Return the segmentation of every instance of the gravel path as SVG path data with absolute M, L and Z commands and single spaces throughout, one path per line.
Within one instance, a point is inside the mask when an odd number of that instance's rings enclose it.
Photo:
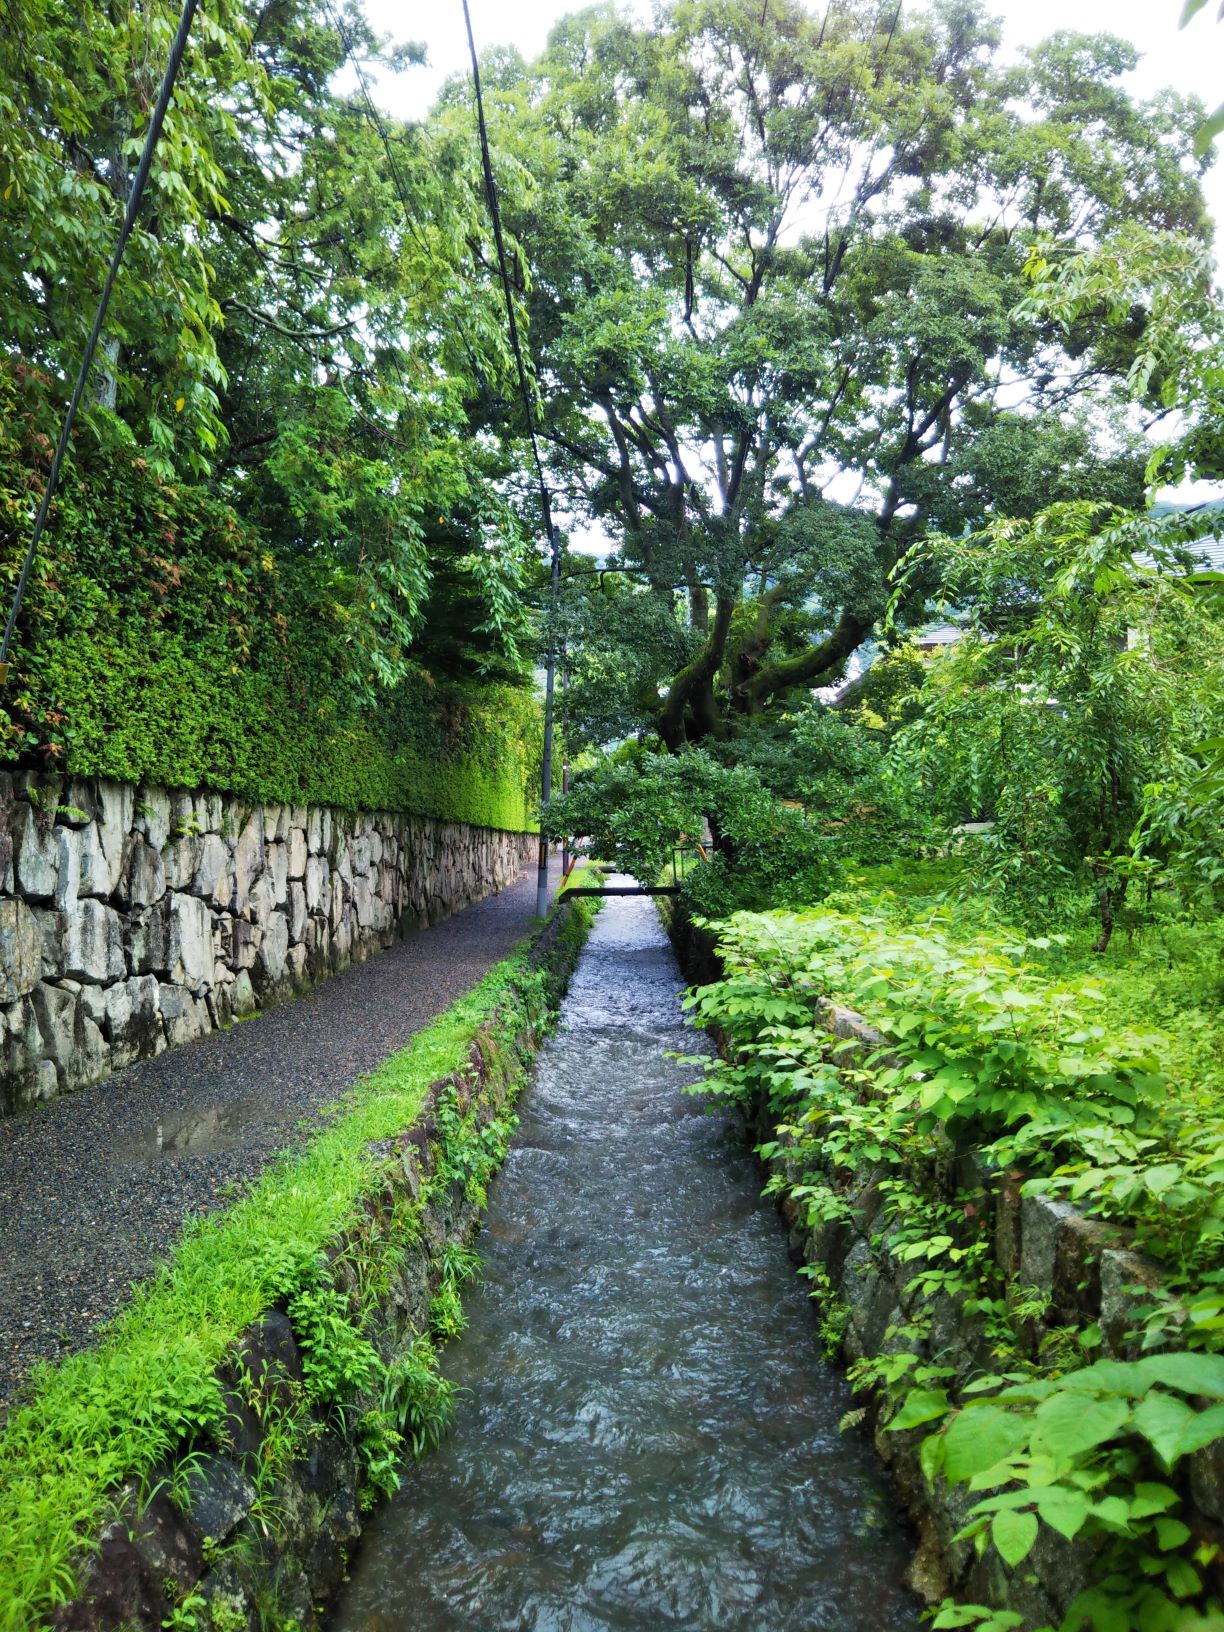
M 85 1347 L 95 1326 L 116 1311 L 132 1283 L 163 1257 L 185 1219 L 225 1204 L 232 1186 L 257 1176 L 276 1153 L 300 1138 L 320 1110 L 467 991 L 525 935 L 534 912 L 536 876 L 532 867 L 516 884 L 326 982 L 307 996 L 115 1074 L 102 1082 L 0 1124 L 0 1402 L 11 1397 L 35 1361 Z

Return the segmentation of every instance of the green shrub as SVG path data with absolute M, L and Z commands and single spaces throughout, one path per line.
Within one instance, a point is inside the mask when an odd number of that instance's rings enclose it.
M 512 830 L 532 827 L 540 737 L 539 709 L 530 687 L 451 678 L 412 668 L 394 685 L 382 686 L 369 669 L 347 586 L 335 582 L 336 569 L 307 551 L 287 561 L 276 557 L 218 496 L 205 488 L 168 484 L 133 454 L 90 455 L 85 449 L 65 473 L 31 583 L 0 713 L 0 760 L 175 787 L 210 787 L 260 802 L 325 803 L 348 809 L 388 809 Z M 18 434 L 14 379 L 0 370 L 0 584 L 7 596 L 14 586 L 40 481 L 38 451 Z

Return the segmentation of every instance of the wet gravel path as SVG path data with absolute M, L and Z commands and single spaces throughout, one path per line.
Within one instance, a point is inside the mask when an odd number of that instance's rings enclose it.
M 326 981 L 314 993 L 114 1075 L 99 1084 L 0 1123 L 0 1402 L 11 1398 L 35 1361 L 84 1347 L 94 1327 L 116 1311 L 133 1282 L 163 1257 L 185 1220 L 225 1204 L 234 1187 L 259 1175 L 275 1154 L 302 1137 L 319 1110 L 465 993 L 528 932 L 535 905 L 535 868 L 500 893 Z

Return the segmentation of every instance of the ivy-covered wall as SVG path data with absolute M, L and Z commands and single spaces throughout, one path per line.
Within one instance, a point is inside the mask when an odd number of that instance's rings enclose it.
M 530 686 L 454 680 L 413 667 L 396 684 L 384 684 L 367 626 L 354 606 L 352 578 L 333 556 L 317 559 L 306 545 L 288 560 L 271 553 L 216 492 L 164 483 L 135 455 L 93 456 L 83 444 L 60 489 L 22 617 L 13 672 L 0 697 L 0 760 L 73 775 L 194 790 L 208 788 L 262 803 L 319 804 L 343 809 L 394 811 L 519 832 L 532 827 L 541 737 L 538 705 Z M 0 582 L 7 600 L 16 579 L 46 461 L 10 412 L 17 400 L 10 379 L 0 376 Z

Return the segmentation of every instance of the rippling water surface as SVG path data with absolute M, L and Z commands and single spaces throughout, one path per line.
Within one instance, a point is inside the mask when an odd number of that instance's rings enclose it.
M 811 1301 L 789 1262 L 777 1218 L 728 1122 L 679 1091 L 695 1074 L 663 1053 L 706 1046 L 681 1024 L 680 974 L 648 900 L 610 898 L 596 923 L 562 1011 L 562 1026 L 545 1048 L 519 1107 L 522 1122 L 479 1241 L 486 1272 L 465 1300 L 471 1329 L 445 1352 L 444 1370 L 464 1388 L 456 1430 L 368 1527 L 333 1632 L 652 1632 L 669 1626 L 695 1632 L 907 1632 L 919 1625 L 916 1603 L 900 1582 L 908 1554 L 868 1446 L 836 1428 L 850 1401 L 842 1378 L 821 1360 Z

